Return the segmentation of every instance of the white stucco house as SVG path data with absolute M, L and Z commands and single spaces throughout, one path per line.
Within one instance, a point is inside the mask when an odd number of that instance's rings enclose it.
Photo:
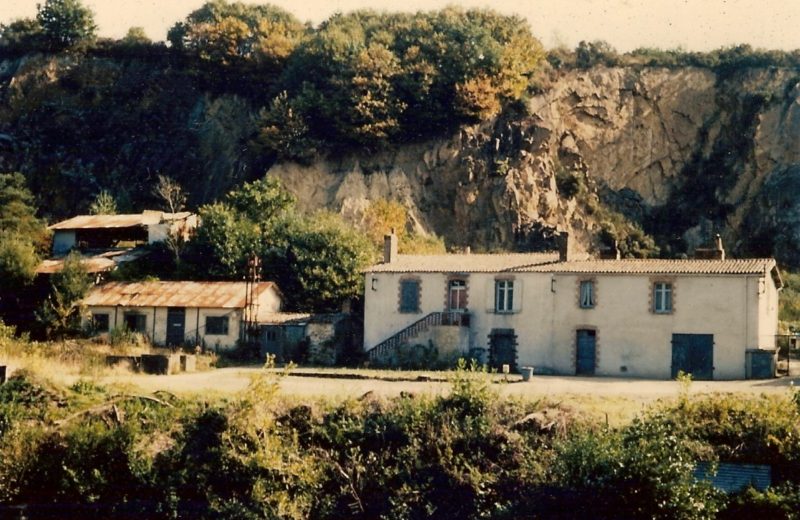
M 94 287 L 84 299 L 83 303 L 87 310 L 84 324 L 100 334 L 123 328 L 145 334 L 155 345 L 200 345 L 213 350 L 227 350 L 235 347 L 243 332 L 243 324 L 247 321 L 259 323 L 272 318 L 281 311 L 282 296 L 278 286 L 271 282 L 248 284 L 244 282 L 212 282 L 158 281 L 129 283 L 113 282 Z
M 752 362 L 773 359 L 781 281 L 774 259 L 726 259 L 720 242 L 715 250 L 705 250 L 706 259 L 591 259 L 572 255 L 567 238 L 558 253 L 511 254 L 398 255 L 396 236 L 387 236 L 383 262 L 365 270 L 364 347 L 372 360 L 388 359 L 401 344 L 433 344 L 441 352 L 481 356 L 492 365 L 531 366 L 544 373 L 642 377 L 668 379 L 681 370 L 699 379 L 739 379 L 751 375 Z

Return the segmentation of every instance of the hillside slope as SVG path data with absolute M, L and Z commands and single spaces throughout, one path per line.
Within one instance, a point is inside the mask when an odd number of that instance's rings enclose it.
M 188 189 L 192 207 L 214 200 L 234 186 L 269 171 L 294 191 L 305 210 L 328 208 L 358 221 L 371 200 L 396 199 L 408 208 L 414 227 L 443 236 L 448 244 L 488 250 L 503 248 L 538 249 L 551 246 L 556 229 L 571 230 L 585 249 L 594 250 L 616 238 L 626 254 L 654 253 L 653 238 L 663 256 L 685 254 L 720 232 L 733 255 L 776 255 L 784 265 L 800 267 L 800 74 L 794 69 L 770 68 L 741 69 L 721 76 L 706 68 L 599 67 L 553 73 L 549 82 L 526 105 L 509 108 L 501 116 L 434 141 L 397 145 L 389 150 L 321 156 L 306 164 L 278 162 L 254 144 L 258 110 L 264 101 L 231 93 L 188 70 L 166 52 L 144 57 L 36 55 L 0 61 L 0 170 L 24 172 L 47 218 L 54 220 L 85 209 L 100 189 L 111 189 L 124 210 L 137 211 L 154 204 L 152 186 L 157 174 L 170 174 Z

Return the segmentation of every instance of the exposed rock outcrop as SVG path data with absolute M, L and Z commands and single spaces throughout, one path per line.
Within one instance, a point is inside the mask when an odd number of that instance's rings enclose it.
M 406 146 L 372 155 L 322 159 L 308 166 L 286 163 L 274 165 L 269 174 L 281 178 L 307 209 L 327 207 L 357 220 L 371 201 L 381 198 L 398 200 L 408 208 L 414 227 L 442 235 L 453 246 L 471 245 L 486 250 L 501 248 L 534 249 L 550 246 L 549 240 L 556 228 L 570 230 L 586 250 L 598 248 L 602 230 L 609 228 L 609 211 L 640 225 L 658 241 L 664 255 L 688 253 L 720 232 L 734 254 L 776 254 L 785 264 L 800 265 L 797 243 L 800 206 L 798 172 L 800 164 L 800 86 L 793 70 L 752 68 L 722 79 L 706 68 L 599 68 L 564 73 L 543 93 L 530 99 L 525 114 L 506 113 L 490 122 L 463 129 L 449 139 Z M 561 175 L 585 186 L 577 190 L 559 189 Z

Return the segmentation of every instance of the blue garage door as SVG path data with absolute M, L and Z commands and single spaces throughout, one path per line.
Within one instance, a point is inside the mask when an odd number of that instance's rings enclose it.
M 596 366 L 596 332 L 593 330 L 582 330 L 577 330 L 576 353 L 576 375 L 594 375 Z
M 693 379 L 700 380 L 713 380 L 713 334 L 672 334 L 672 378 L 676 377 L 679 371 L 691 374 Z

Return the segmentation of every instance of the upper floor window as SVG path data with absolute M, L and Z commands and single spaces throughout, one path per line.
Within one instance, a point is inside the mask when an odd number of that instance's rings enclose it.
M 653 313 L 666 314 L 672 312 L 672 298 L 673 288 L 671 283 L 665 282 L 657 282 L 653 284 Z
M 514 285 L 514 280 L 496 280 L 495 285 L 495 311 L 499 313 L 508 312 L 513 312 Z
M 450 311 L 462 311 L 467 309 L 467 290 L 466 281 L 462 280 L 450 280 L 448 284 L 448 306 Z
M 414 313 L 419 312 L 419 280 L 413 279 L 400 280 L 400 302 L 399 311 L 402 313 Z
M 580 282 L 579 299 L 579 306 L 586 309 L 595 307 L 595 292 L 594 281 L 590 280 L 585 280 Z

